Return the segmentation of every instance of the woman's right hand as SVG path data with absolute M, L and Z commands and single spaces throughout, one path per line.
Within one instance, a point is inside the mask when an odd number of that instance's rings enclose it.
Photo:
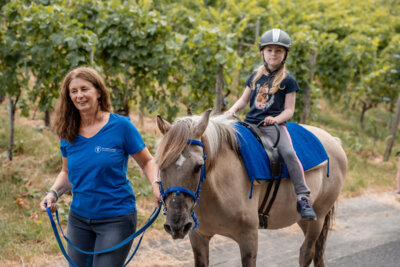
M 42 211 L 46 211 L 46 208 L 49 207 L 51 212 L 53 213 L 54 212 L 57 210 L 57 204 L 56 206 L 57 199 L 53 193 L 51 192 L 49 192 L 43 199 L 41 203 L 40 202 L 40 207 Z M 47 202 L 47 206 L 46 204 Z

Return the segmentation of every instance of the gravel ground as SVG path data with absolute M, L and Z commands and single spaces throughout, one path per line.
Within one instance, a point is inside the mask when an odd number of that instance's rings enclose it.
M 382 266 L 389 267 L 400 266 L 400 216 L 400 196 L 392 193 L 384 194 L 367 194 L 359 197 L 343 199 L 338 203 L 334 227 L 328 237 L 325 258 L 326 266 Z M 257 266 L 298 266 L 298 257 L 299 249 L 303 240 L 303 235 L 297 224 L 287 228 L 278 230 L 259 230 L 259 241 Z M 176 240 L 161 238 L 157 240 L 145 241 L 130 266 L 193 266 L 193 256 L 188 238 L 181 240 Z M 210 266 L 226 267 L 241 266 L 239 248 L 235 242 L 222 236 L 215 236 L 210 243 Z
M 362 267 L 374 266 L 396 267 L 400 266 L 400 215 L 400 196 L 393 193 L 373 193 L 353 198 L 341 199 L 338 204 L 334 226 L 328 237 L 325 255 L 325 264 L 329 267 L 349 266 Z M 150 232 L 145 235 L 139 250 L 128 267 L 180 267 L 193 266 L 193 255 L 188 237 L 182 240 L 173 240 L 164 233 L 160 234 Z M 298 257 L 299 249 L 303 240 L 303 235 L 297 224 L 287 228 L 278 230 L 260 230 L 258 251 L 257 266 L 280 266 L 285 267 L 298 266 Z M 210 267 L 241 267 L 239 248 L 235 242 L 222 236 L 215 236 L 210 242 Z M 52 265 L 47 264 L 37 266 L 48 266 L 63 267 L 67 266 L 65 261 L 61 260 Z

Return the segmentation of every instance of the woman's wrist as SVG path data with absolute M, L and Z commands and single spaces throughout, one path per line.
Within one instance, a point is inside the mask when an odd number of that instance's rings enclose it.
M 161 182 L 162 181 L 158 178 L 157 178 L 155 179 L 151 182 L 151 184 L 152 186 L 157 183 L 160 184 Z
M 47 192 L 46 191 L 46 195 L 51 193 L 52 194 L 55 196 L 57 202 L 59 198 L 59 194 L 57 190 L 52 188 Z

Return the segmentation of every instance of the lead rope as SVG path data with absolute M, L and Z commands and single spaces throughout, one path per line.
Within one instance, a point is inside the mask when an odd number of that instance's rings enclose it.
M 154 209 L 147 222 L 143 227 L 120 243 L 108 249 L 103 250 L 94 252 L 90 252 L 86 251 L 80 249 L 69 240 L 65 235 L 60 224 L 59 219 L 58 211 L 56 209 L 56 215 L 57 223 L 59 227 L 61 233 L 64 238 L 71 247 L 80 252 L 87 255 L 93 255 L 106 253 L 117 249 L 125 245 L 134 239 L 141 234 L 141 236 L 135 249 L 133 253 L 128 260 L 123 266 L 127 266 L 127 265 L 131 260 L 136 253 L 140 245 L 145 232 L 157 218 L 160 212 L 162 204 Z M 59 246 L 64 256 L 70 264 L 74 267 L 79 267 L 72 260 L 66 252 L 59 234 L 57 229 L 57 225 L 56 225 L 50 210 L 47 206 L 47 203 L 45 203 L 46 207 L 46 210 L 52 226 L 53 232 L 55 236 Z

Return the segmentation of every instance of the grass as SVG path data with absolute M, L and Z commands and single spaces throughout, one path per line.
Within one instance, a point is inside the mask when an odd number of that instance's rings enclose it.
M 0 104 L 0 158 L 1 162 L 0 177 L 0 200 L 2 204 L 0 208 L 0 265 L 5 266 L 14 266 L 21 261 L 29 265 L 39 260 L 42 265 L 52 258 L 60 257 L 59 249 L 55 240 L 46 214 L 39 211 L 39 204 L 45 192 L 52 185 L 61 165 L 61 161 L 58 138 L 48 129 L 42 126 L 42 121 L 28 119 L 17 116 L 15 135 L 14 160 L 11 162 L 7 160 L 8 132 L 8 116 L 5 104 Z M 308 123 L 322 128 L 341 139 L 349 161 L 348 173 L 342 195 L 351 197 L 362 194 L 365 190 L 390 191 L 395 188 L 396 158 L 392 156 L 388 162 L 382 162 L 389 130 L 386 124 L 387 113 L 383 110 L 377 109 L 368 111 L 364 130 L 360 129 L 358 121 L 358 113 L 350 111 L 339 111 L 331 107 L 323 109 Z M 132 182 L 137 199 L 138 215 L 138 227 L 143 226 L 154 208 L 151 188 L 136 163 L 131 159 L 129 163 L 128 177 Z M 156 141 L 154 125 L 154 120 L 147 118 L 145 126 L 140 130 L 145 141 L 153 154 Z M 68 210 L 71 199 L 71 194 L 61 197 L 59 204 L 59 210 L 63 227 L 66 223 Z M 150 230 L 161 233 L 164 216 L 160 216 Z M 400 151 L 400 133 L 396 139 L 394 151 Z M 326 107 L 328 103 L 321 104 Z
M 46 178 L 53 170 L 46 168 L 52 165 L 51 161 L 57 157 L 55 153 L 56 149 L 51 148 L 56 144 L 51 142 L 51 136 L 44 136 L 47 134 L 36 132 L 33 128 L 16 125 L 16 145 L 14 151 L 15 157 L 12 162 L 7 161 L 6 149 L 3 145 L 5 139 L 2 139 L 1 153 L 2 165 L 0 176 L 0 200 L 2 204 L 0 223 L 0 233 L 2 237 L 0 240 L 0 245 L 1 249 L 0 260 L 7 259 L 15 259 L 16 257 L 27 258 L 31 255 L 42 253 L 43 245 L 50 243 L 46 234 L 50 231 L 49 224 L 42 224 L 42 215 L 39 211 L 38 206 L 38 201 L 42 196 L 45 188 L 48 183 Z M 4 130 L 8 128 L 8 123 L 2 116 L 0 123 L 6 127 L 2 128 L 0 135 L 4 137 Z M 53 248 L 51 251 L 57 252 Z
M 371 189 L 379 191 L 391 191 L 396 187 L 395 182 L 396 172 L 397 170 L 396 159 L 393 155 L 387 162 L 383 162 L 383 155 L 385 151 L 387 142 L 387 138 L 390 134 L 385 118 L 390 115 L 382 109 L 373 109 L 368 112 L 364 122 L 364 130 L 361 129 L 359 121 L 359 113 L 352 110 L 342 111 L 327 108 L 315 115 L 311 124 L 318 126 L 326 130 L 333 135 L 340 138 L 344 149 L 348 158 L 348 174 L 342 191 L 344 196 L 354 196 L 362 194 L 367 189 Z M 392 150 L 392 156 L 395 151 L 400 151 L 400 133 L 396 137 L 395 145 Z M 330 106 L 327 102 L 322 106 Z
M 59 255 L 59 249 L 55 239 L 52 234 L 52 229 L 46 214 L 40 211 L 39 204 L 45 193 L 51 186 L 61 167 L 61 159 L 58 138 L 47 128 L 42 126 L 42 121 L 29 120 L 17 116 L 15 127 L 15 145 L 13 151 L 13 161 L 8 161 L 7 156 L 9 122 L 5 106 L 1 103 L 0 108 L 0 156 L 1 163 L 0 176 L 0 200 L 2 204 L 0 208 L 1 215 L 0 220 L 0 265 L 15 266 L 16 262 L 22 262 L 28 264 L 39 256 L 45 258 Z M 155 206 L 152 200 L 152 190 L 142 172 L 133 159 L 130 158 L 128 176 L 133 185 L 138 204 L 138 227 L 143 227 Z M 65 227 L 71 198 L 70 194 L 61 198 L 58 204 L 61 224 Z M 156 139 L 151 135 L 144 133 L 143 137 L 150 150 L 154 150 Z M 164 218 L 160 216 L 152 227 L 161 230 Z

